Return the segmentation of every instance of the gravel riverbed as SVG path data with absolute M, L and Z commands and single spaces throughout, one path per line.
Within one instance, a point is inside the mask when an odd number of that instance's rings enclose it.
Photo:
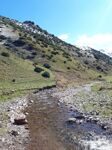
M 90 89 L 93 84 L 87 84 L 83 86 L 75 87 L 68 88 L 64 90 L 55 88 L 51 89 L 43 90 L 25 97 L 18 98 L 10 101 L 0 103 L 0 149 L 3 150 L 64 150 L 108 150 L 112 150 L 112 143 L 111 145 L 112 137 L 112 114 L 111 110 L 112 106 L 112 97 L 105 91 L 94 92 Z
M 1 102 L 0 105 L 0 150 L 24 150 L 26 145 L 28 141 L 29 135 L 29 130 L 28 132 L 26 124 L 21 124 L 19 125 L 14 122 L 15 118 L 16 120 L 18 115 L 19 116 L 18 120 L 21 119 L 21 115 L 22 116 L 26 117 L 25 116 L 23 112 L 24 110 L 27 106 L 27 96 L 19 98 L 17 98 L 10 101 L 5 102 Z
M 87 134 L 81 137 L 80 141 L 84 147 L 83 148 L 83 149 L 98 150 L 111 150 L 112 148 L 112 142 L 111 144 L 112 138 L 112 96 L 107 93 L 109 92 L 105 91 L 93 92 L 91 88 L 95 83 L 91 83 L 93 84 L 87 84 L 83 86 L 80 86 L 76 88 L 69 88 L 63 91 L 55 93 L 53 93 L 53 96 L 56 96 L 59 100 L 59 102 L 64 104 L 68 107 L 70 114 L 70 116 L 73 121 L 72 123 L 74 123 L 74 128 L 77 123 L 79 127 L 80 126 L 85 130 Z M 77 138 L 73 135 L 73 138 Z M 88 137 L 89 135 L 89 139 Z

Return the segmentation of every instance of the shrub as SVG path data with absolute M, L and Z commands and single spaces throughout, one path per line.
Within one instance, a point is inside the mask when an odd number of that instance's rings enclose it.
M 7 39 L 4 35 L 0 35 L 0 39 L 2 40 L 6 40 Z
M 56 51 L 55 51 L 50 52 L 54 55 L 56 55 L 60 53 Z
M 47 59 L 50 60 L 53 58 L 53 55 L 49 55 L 51 56 L 47 55 Z
M 53 57 L 52 53 L 49 57 L 49 59 L 52 59 Z
M 35 55 L 29 55 L 25 57 L 27 58 L 25 59 L 27 59 L 31 60 L 35 58 Z
M 9 57 L 10 56 L 9 53 L 5 52 L 2 52 L 1 55 L 5 57 Z
M 70 67 L 67 67 L 68 70 L 70 70 Z
M 46 62 L 43 66 L 46 68 L 48 68 L 48 69 L 52 67 L 48 64 Z
M 57 61 L 53 59 L 52 62 L 56 63 L 55 62 Z
M 31 25 L 35 25 L 36 24 L 32 21 L 28 21 L 30 20 L 22 22 L 25 24 Z
M 68 53 L 64 52 L 63 53 L 63 57 L 67 58 L 71 57 L 70 56 Z
M 26 50 L 31 51 L 35 49 L 32 44 L 28 44 L 30 45 L 26 45 L 25 48 Z
M 89 64 L 89 63 L 86 59 L 84 62 L 85 64 Z
M 12 78 L 12 82 L 15 82 L 17 80 L 13 79 Z
M 100 78 L 102 78 L 102 75 L 97 76 Z
M 96 69 L 100 71 L 102 71 L 104 70 L 100 67 L 102 66 L 96 66 Z
M 64 61 L 64 64 L 66 64 L 66 61 Z
M 68 58 L 68 61 L 72 61 L 72 59 L 70 58 Z
M 43 53 L 42 58 L 45 58 L 47 56 L 44 54 Z
M 42 76 L 46 78 L 50 78 L 50 73 L 46 71 L 42 73 Z
M 42 53 L 46 53 L 43 49 L 42 52 Z
M 37 52 L 32 52 L 32 55 L 37 55 Z
M 19 34 L 20 38 L 22 35 L 20 32 Z
M 35 67 L 34 71 L 38 73 L 43 72 L 41 71 L 45 71 L 43 69 L 39 67 Z
M 12 43 L 16 46 L 20 47 L 25 45 L 25 42 L 23 40 L 19 39 L 15 41 Z

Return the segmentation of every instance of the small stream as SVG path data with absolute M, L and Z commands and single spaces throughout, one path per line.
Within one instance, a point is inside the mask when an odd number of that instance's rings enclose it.
M 84 119 L 82 114 L 76 110 L 69 108 L 63 103 L 61 103 L 57 97 L 52 95 L 55 91 L 55 89 L 50 89 L 52 90 L 47 90 L 41 91 L 36 94 L 33 95 L 29 98 L 32 103 L 30 103 L 27 111 L 28 113 L 27 117 L 30 134 L 30 139 L 31 139 L 26 149 L 27 150 L 112 150 L 112 146 L 111 142 L 112 138 L 112 133 L 108 133 L 106 130 L 102 129 L 99 125 L 94 122 L 88 122 Z M 70 118 L 78 118 L 79 123 L 75 123 L 75 122 L 72 123 L 68 122 L 69 117 Z M 86 88 L 84 85 L 84 89 Z M 87 90 L 89 90 L 88 87 Z M 76 90 L 79 91 L 81 90 Z

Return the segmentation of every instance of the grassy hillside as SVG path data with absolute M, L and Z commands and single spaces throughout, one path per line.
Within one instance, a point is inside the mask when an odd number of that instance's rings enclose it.
M 47 86 L 55 84 L 54 77 L 50 70 L 43 68 L 44 71 L 48 71 L 50 74 L 50 78 L 44 78 L 41 74 L 43 73 L 36 73 L 34 70 L 35 66 L 34 68 L 33 63 L 27 60 L 24 60 L 10 53 L 11 52 L 2 47 L 0 47 L 0 99 L 3 100 L 7 98 L 9 98 L 15 95 L 16 96 L 22 92 L 26 92 L 26 90 L 31 90 L 44 87 Z M 2 52 L 5 52 L 9 54 L 9 56 L 8 57 L 4 56 L 2 56 Z M 39 66 L 38 64 L 38 66 L 42 68 L 42 66 Z
M 111 74 L 111 59 L 104 55 L 93 50 L 93 54 L 86 51 L 85 52 L 75 47 L 60 40 L 54 36 L 43 30 L 40 27 L 36 26 L 30 22 L 30 27 L 29 25 L 27 29 L 21 26 L 17 25 L 17 23 L 6 18 L 1 18 L 0 24 L 0 28 L 1 32 L 0 33 L 0 99 L 4 99 L 9 98 L 15 95 L 26 92 L 27 90 L 31 90 L 55 84 L 56 82 L 58 86 L 63 86 L 75 83 L 80 83 L 104 77 L 110 72 Z M 50 74 L 50 78 L 46 78 L 41 75 L 46 71 Z M 43 69 L 42 72 L 38 73 L 34 71 L 35 67 L 39 67 L 39 68 Z M 29 30 L 34 30 L 34 28 L 37 32 L 37 28 L 41 34 L 32 32 Z M 9 54 L 4 56 L 3 52 L 4 53 Z

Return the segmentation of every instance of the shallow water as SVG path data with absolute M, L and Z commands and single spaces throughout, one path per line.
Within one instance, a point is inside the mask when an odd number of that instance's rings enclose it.
M 94 123 L 86 122 L 84 122 L 80 124 L 68 124 L 67 122 L 68 118 L 73 117 L 74 117 L 80 114 L 79 112 L 70 110 L 63 104 L 59 103 L 58 99 L 51 96 L 53 91 L 47 90 L 38 93 L 30 97 L 30 101 L 31 100 L 35 101 L 31 104 L 30 104 L 27 112 L 29 113 L 27 117 L 30 133 L 31 142 L 30 140 L 28 147 L 25 149 L 30 150 L 82 150 L 86 150 L 96 148 L 98 144 L 93 141 L 97 140 L 93 138 L 94 136 L 101 137 L 106 134 L 106 131 L 104 130 L 98 125 Z M 94 147 L 90 146 L 92 145 L 96 145 Z M 109 149 L 104 149 L 107 150 L 111 150 Z M 101 146 L 102 144 L 100 140 Z

